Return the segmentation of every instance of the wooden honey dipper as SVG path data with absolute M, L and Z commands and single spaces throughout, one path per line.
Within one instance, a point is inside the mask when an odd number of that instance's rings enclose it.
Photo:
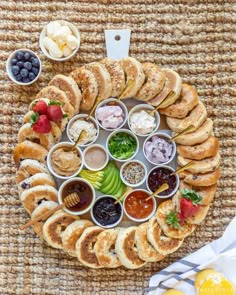
M 78 194 L 75 192 L 74 192 L 65 197 L 64 202 L 61 204 L 52 209 L 45 213 L 41 215 L 21 226 L 20 225 L 20 230 L 23 230 L 29 227 L 35 223 L 41 220 L 43 220 L 42 221 L 46 219 L 50 216 L 55 212 L 63 208 L 64 207 L 70 208 L 76 205 L 80 202 L 80 198 Z

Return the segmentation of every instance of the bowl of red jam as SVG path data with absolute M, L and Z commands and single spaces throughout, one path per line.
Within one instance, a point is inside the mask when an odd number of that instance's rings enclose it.
M 120 202 L 119 202 L 115 204 L 116 200 L 118 200 L 114 197 L 109 195 L 105 195 L 97 198 L 93 205 L 91 209 L 91 217 L 94 222 L 95 223 L 99 226 L 105 228 L 111 228 L 117 226 L 121 221 L 123 217 L 123 207 Z
M 157 206 L 156 201 L 154 197 L 151 197 L 148 201 L 147 198 L 150 197 L 151 193 L 146 190 L 140 189 L 133 191 L 126 196 L 124 200 L 123 207 L 124 205 L 124 211 L 128 218 L 134 221 L 139 222 L 143 222 L 148 220 L 149 219 L 155 214 Z
M 146 183 L 148 190 L 153 193 L 154 192 L 163 184 L 166 183 L 170 186 L 169 187 L 168 189 L 158 194 L 159 199 L 160 198 L 168 198 L 175 194 L 178 189 L 179 185 L 179 178 L 177 174 L 170 175 L 176 171 L 171 167 L 163 165 L 152 168 L 150 171 L 147 178 Z

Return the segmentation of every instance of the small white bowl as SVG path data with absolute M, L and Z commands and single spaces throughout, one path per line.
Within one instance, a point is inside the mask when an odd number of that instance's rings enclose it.
M 152 194 L 153 192 L 150 188 L 148 184 L 148 181 L 149 177 L 153 170 L 160 168 L 165 168 L 171 171 L 171 173 L 176 171 L 172 168 L 172 167 L 164 165 L 158 165 L 160 166 L 156 166 L 152 168 L 148 174 L 148 175 L 146 179 L 146 185 L 148 189 Z M 179 183 L 180 183 L 178 174 L 175 174 L 176 180 L 176 185 L 174 189 L 170 194 L 161 196 L 159 194 L 158 198 L 163 199 L 169 198 L 170 197 L 176 193 L 179 187 Z
M 73 211 L 65 207 L 64 206 L 63 210 L 70 214 L 75 215 L 80 215 L 84 214 L 89 211 L 92 207 L 95 201 L 96 197 L 95 191 L 92 185 L 86 180 L 82 178 L 76 177 L 69 179 L 64 182 L 60 187 L 58 194 L 58 198 L 59 204 L 61 204 L 63 203 L 62 196 L 62 192 L 65 186 L 69 183 L 76 181 L 78 181 L 86 183 L 88 185 L 92 192 L 92 199 L 91 203 L 85 210 L 76 212 L 77 211 Z
M 107 150 L 102 145 L 98 144 L 94 144 L 92 145 L 91 145 L 85 148 L 83 152 L 84 162 L 84 166 L 88 169 L 92 171 L 97 171 L 101 170 L 106 167 L 107 164 L 109 160 L 109 156 Z M 88 165 L 86 161 L 86 154 L 89 149 L 91 149 L 92 148 L 97 148 L 102 149 L 105 153 L 106 157 L 106 161 L 105 162 L 101 167 L 97 168 L 93 168 Z
M 43 42 L 44 37 L 46 37 L 47 29 L 47 25 L 45 26 L 41 32 L 39 42 L 40 47 L 43 53 L 50 59 L 56 61 L 64 61 L 68 60 L 74 56 L 77 52 L 80 46 L 80 34 L 76 26 L 71 23 L 67 21 L 61 20 L 57 20 L 61 25 L 65 25 L 68 26 L 71 30 L 73 34 L 77 39 L 78 40 L 78 44 L 77 46 L 70 55 L 65 57 L 59 58 L 52 57 L 47 50 L 44 45 Z
M 139 141 L 136 135 L 131 132 L 130 130 L 126 129 L 119 129 L 115 131 L 114 131 L 111 133 L 109 135 L 106 142 L 106 148 L 111 158 L 117 161 L 121 162 L 125 162 L 134 158 L 138 152 L 139 148 Z M 137 144 L 136 149 L 134 153 L 130 158 L 124 159 L 119 159 L 114 157 L 111 153 L 109 149 L 109 142 L 112 137 L 118 133 L 126 133 L 133 137 L 136 141 Z
M 119 100 L 115 98 L 110 98 L 105 100 L 104 100 L 100 102 L 96 108 L 95 113 L 95 118 L 99 126 L 103 129 L 109 131 L 113 131 L 119 129 L 121 129 L 125 124 L 127 120 L 128 114 L 127 108 L 124 103 Z M 124 113 L 124 120 L 122 124 L 116 128 L 105 128 L 98 119 L 97 116 L 97 109 L 106 105 L 111 102 L 113 102 L 115 103 L 122 108 L 122 109 Z
M 33 84 L 39 77 L 41 73 L 42 68 L 42 64 L 40 59 L 38 55 L 34 52 L 31 50 L 24 48 L 20 49 L 18 49 L 11 53 L 8 58 L 6 64 L 6 70 L 9 77 L 12 81 L 19 85 L 25 86 Z M 28 52 L 32 55 L 36 57 L 39 61 L 39 70 L 38 74 L 35 79 L 27 83 L 17 81 L 12 73 L 11 68 L 11 62 L 12 60 L 15 56 L 18 51 Z
M 126 199 L 127 199 L 129 195 L 130 195 L 136 191 L 142 191 L 148 194 L 149 195 L 151 195 L 149 191 L 142 189 L 137 189 L 133 191 L 128 194 L 125 198 L 123 204 L 124 211 L 126 215 L 130 220 L 141 223 L 142 222 L 144 222 L 148 220 L 155 214 L 157 207 L 156 199 L 153 197 L 152 196 L 153 204 L 154 204 L 152 212 L 146 217 L 142 219 L 139 219 L 135 218 L 127 213 L 125 206 Z
M 130 122 L 130 118 L 133 113 L 136 113 L 142 110 L 154 110 L 154 107 L 150 105 L 146 104 L 139 104 L 135 106 L 129 111 L 128 119 L 128 123 L 130 130 L 131 130 L 138 136 L 143 137 L 150 136 L 148 135 L 155 133 L 158 128 L 160 124 L 160 116 L 158 112 L 156 110 L 154 114 L 155 114 L 154 119 L 155 117 L 155 127 L 152 131 L 152 132 L 146 134 L 142 134 L 135 132 L 135 131 L 131 126 Z
M 66 128 L 67 135 L 69 139 L 72 143 L 76 143 L 75 142 L 71 137 L 69 133 L 69 131 L 71 127 L 74 122 L 80 119 L 82 120 L 88 116 L 87 114 L 79 114 L 73 117 L 72 118 L 67 125 L 67 130 Z M 99 127 L 96 121 L 93 117 L 90 117 L 90 120 L 94 125 L 97 131 L 97 133 L 93 141 L 89 142 L 86 144 L 78 144 L 78 146 L 82 147 L 86 147 L 92 144 L 97 140 L 99 133 Z
M 167 139 L 168 140 L 172 139 L 170 138 L 172 137 L 168 134 L 161 132 L 156 132 L 147 137 L 143 144 L 143 153 L 148 162 L 154 165 L 165 165 L 171 162 L 174 158 L 176 154 L 176 144 L 174 140 L 171 140 L 172 146 L 173 144 L 173 149 L 172 154 L 168 161 L 159 163 L 156 163 L 148 159 L 148 158 L 145 151 L 145 144 L 149 141 L 151 141 L 152 137 L 156 135 Z
M 47 156 L 47 165 L 50 172 L 56 177 L 60 179 L 69 179 L 74 177 L 78 175 L 82 169 L 84 161 L 82 151 L 77 147 L 76 147 L 81 160 L 81 164 L 78 170 L 74 171 L 76 172 L 69 176 L 63 176 L 56 173 L 53 168 L 51 162 L 51 157 L 53 152 L 59 148 L 64 147 L 64 146 L 69 147 L 73 146 L 73 143 L 67 142 L 61 142 L 56 144 L 50 149 L 50 150 Z
M 147 173 L 147 169 L 145 165 L 145 164 L 138 160 L 134 160 L 136 159 L 125 162 L 121 167 L 120 170 L 120 176 L 125 185 L 131 187 L 137 187 L 144 183 L 145 179 L 146 181 Z M 123 176 L 123 171 L 126 166 L 132 163 L 137 163 L 141 165 L 144 169 L 144 173 L 145 173 L 144 177 L 139 183 L 133 184 L 130 183 L 125 180 Z
M 94 216 L 93 211 L 93 209 L 97 201 L 103 198 L 109 197 L 110 198 L 114 199 L 114 203 L 117 199 L 113 196 L 109 195 L 105 195 L 98 197 L 93 204 L 93 205 L 90 211 L 91 217 L 94 223 L 103 228 L 112 228 L 117 226 L 122 220 L 124 212 L 124 209 L 121 203 L 120 202 L 116 203 L 119 204 L 121 208 L 121 215 L 119 219 L 113 224 L 107 225 L 103 225 L 98 222 Z

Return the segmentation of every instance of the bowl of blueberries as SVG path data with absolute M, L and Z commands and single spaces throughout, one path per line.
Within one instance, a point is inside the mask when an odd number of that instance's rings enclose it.
M 12 81 L 19 85 L 29 85 L 33 83 L 37 80 L 40 75 L 42 66 L 40 58 L 32 51 L 28 49 L 20 49 L 15 51 L 8 57 L 8 59 L 6 65 L 7 74 Z

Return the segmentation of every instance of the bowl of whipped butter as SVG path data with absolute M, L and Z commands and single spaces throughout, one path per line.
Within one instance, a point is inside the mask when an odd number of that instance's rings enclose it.
M 62 20 L 55 20 L 57 21 L 52 21 L 47 24 L 43 29 L 40 35 L 40 39 L 39 41 L 41 49 L 46 56 L 50 59 L 57 61 L 63 61 L 68 60 L 74 56 L 78 50 L 80 45 L 80 34 L 78 30 L 72 23 Z

